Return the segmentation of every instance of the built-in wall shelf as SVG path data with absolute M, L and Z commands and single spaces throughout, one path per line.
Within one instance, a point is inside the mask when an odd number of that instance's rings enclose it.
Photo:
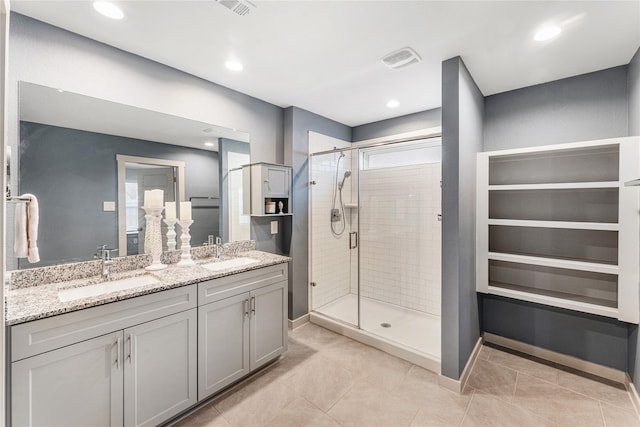
M 284 213 L 280 214 L 276 213 L 277 214 L 251 214 L 252 217 L 286 217 L 290 216 L 289 217 L 293 215 L 292 213 Z
M 492 219 L 487 219 L 487 225 L 509 226 L 526 227 L 549 228 L 572 229 L 598 230 L 619 231 L 619 223 L 578 222 L 566 221 L 548 221 L 526 220 L 493 219 Z
M 477 166 L 476 265 L 476 290 L 480 292 L 608 317 L 638 324 L 640 320 L 640 194 L 631 182 L 640 175 L 640 137 L 627 137 L 603 140 L 479 153 Z
M 348 209 L 358 209 L 358 204 L 356 203 L 344 203 L 344 207 Z
M 608 274 L 618 275 L 618 266 L 609 264 L 579 261 L 554 258 L 538 257 L 515 254 L 488 252 L 488 260 L 504 261 L 508 262 L 541 266 L 574 270 L 587 271 Z
M 488 187 L 489 191 L 504 191 L 527 190 L 542 190 L 565 189 L 583 189 L 606 188 L 619 188 L 619 182 L 615 181 L 607 181 L 605 182 L 584 182 L 562 183 L 529 184 L 496 185 L 489 185 Z
M 608 306 L 606 301 L 601 301 L 573 295 L 550 291 L 546 294 L 542 293 L 533 293 L 525 287 L 520 288 L 514 285 L 498 283 L 492 283 L 488 288 L 488 293 L 495 295 L 522 300 L 566 309 L 615 318 L 619 317 L 617 308 Z

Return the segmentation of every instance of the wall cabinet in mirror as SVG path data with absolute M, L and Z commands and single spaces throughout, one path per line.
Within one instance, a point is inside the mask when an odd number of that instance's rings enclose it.
M 245 190 L 245 213 L 247 209 L 252 216 L 268 216 L 291 215 L 291 167 L 282 165 L 263 163 L 254 163 L 243 167 L 243 182 L 249 185 Z

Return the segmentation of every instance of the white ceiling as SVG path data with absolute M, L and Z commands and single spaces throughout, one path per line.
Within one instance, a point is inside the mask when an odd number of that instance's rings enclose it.
M 190 1 L 116 1 L 124 11 L 126 17 L 118 22 L 97 15 L 89 1 L 55 1 L 11 0 L 12 10 L 170 66 L 283 107 L 294 105 L 351 126 L 362 124 L 437 107 L 441 104 L 441 61 L 460 55 L 484 94 L 488 95 L 628 63 L 640 44 L 640 1 L 471 1 L 260 1 L 248 16 L 239 16 L 212 0 Z M 423 59 L 422 63 L 398 70 L 387 69 L 379 59 L 386 54 L 406 46 L 413 47 Z M 546 22 L 562 25 L 562 35 L 554 41 L 542 43 L 533 41 L 533 31 Z M 233 56 L 244 64 L 244 71 L 236 74 L 224 68 L 224 61 Z M 400 101 L 400 108 L 388 109 L 384 105 L 391 97 Z

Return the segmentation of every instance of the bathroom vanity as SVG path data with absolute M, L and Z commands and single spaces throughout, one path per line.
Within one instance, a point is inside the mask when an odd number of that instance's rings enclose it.
M 7 292 L 7 353 L 10 397 L 8 425 L 151 426 L 160 424 L 243 378 L 280 355 L 287 350 L 287 257 L 256 251 L 248 251 L 231 257 L 202 259 L 192 268 L 171 267 L 159 272 L 147 273 L 138 269 L 113 274 L 113 288 L 102 293 L 95 277 L 11 288 Z

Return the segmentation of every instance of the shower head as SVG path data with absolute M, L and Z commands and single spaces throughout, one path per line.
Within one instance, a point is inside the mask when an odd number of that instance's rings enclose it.
M 338 186 L 338 189 L 341 190 L 343 189 L 344 183 L 347 178 L 351 176 L 351 172 L 352 171 L 348 170 L 346 171 L 345 172 L 343 178 L 341 182 Z

